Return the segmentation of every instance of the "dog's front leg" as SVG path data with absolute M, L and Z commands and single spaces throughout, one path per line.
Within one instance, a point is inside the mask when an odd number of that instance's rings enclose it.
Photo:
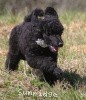
M 58 75 L 62 74 L 62 70 L 61 69 L 57 67 L 57 63 L 53 61 L 51 57 L 40 56 L 36 56 L 32 55 L 34 56 L 30 55 L 26 55 L 26 59 L 29 65 L 34 68 L 39 69 L 43 72 L 51 73 L 56 76 L 60 76 Z
M 37 69 L 41 70 L 43 73 L 46 80 L 50 85 L 53 84 L 54 84 L 54 82 L 62 76 L 62 70 L 61 69 L 57 67 L 57 63 L 54 61 L 53 61 L 51 57 L 39 56 L 41 57 L 36 56 L 32 55 L 34 56 L 31 55 L 27 56 L 26 54 L 26 59 L 29 65 L 34 68 Z
M 56 64 L 53 60 L 52 62 L 52 58 L 48 57 L 40 56 L 31 55 L 27 55 L 25 56 L 28 63 L 32 68 L 39 69 L 42 71 L 53 72 L 55 68 L 57 68 Z

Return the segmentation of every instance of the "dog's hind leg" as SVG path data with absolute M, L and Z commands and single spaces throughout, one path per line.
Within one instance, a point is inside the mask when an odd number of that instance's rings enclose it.
M 6 60 L 5 67 L 7 70 L 12 71 L 19 69 L 18 68 L 18 64 L 20 60 L 18 53 L 17 55 L 15 54 L 8 53 Z
M 6 59 L 5 68 L 9 70 L 12 70 L 13 71 L 18 69 L 18 64 L 20 60 L 20 53 L 18 43 L 18 36 L 19 32 L 18 34 L 19 28 L 19 26 L 17 26 L 13 28 L 12 31 L 10 35 L 9 42 L 9 51 Z

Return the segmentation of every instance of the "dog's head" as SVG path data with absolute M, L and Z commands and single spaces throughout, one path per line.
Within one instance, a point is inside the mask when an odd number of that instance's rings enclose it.
M 49 47 L 50 50 L 55 53 L 57 52 L 59 48 L 63 46 L 63 41 L 61 37 L 64 29 L 63 26 L 58 18 L 58 16 L 56 12 L 53 8 L 49 7 L 51 8 L 47 7 L 49 8 L 46 8 L 45 13 L 45 17 L 42 22 L 41 25 L 42 23 L 42 28 L 43 38 L 42 39 L 38 39 L 41 41 L 37 41 L 39 45 L 43 46 L 47 47 L 45 46 Z

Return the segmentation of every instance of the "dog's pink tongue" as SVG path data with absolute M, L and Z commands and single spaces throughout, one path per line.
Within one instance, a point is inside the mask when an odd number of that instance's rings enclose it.
M 50 46 L 51 51 L 53 52 L 57 52 L 58 51 L 58 47 Z

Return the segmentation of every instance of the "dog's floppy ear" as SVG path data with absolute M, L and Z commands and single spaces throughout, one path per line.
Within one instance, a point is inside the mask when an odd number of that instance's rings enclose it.
M 35 19 L 43 19 L 44 13 L 45 12 L 41 9 L 37 8 L 33 10 L 30 15 L 25 16 L 24 21 L 25 22 L 30 22 L 34 20 Z
M 47 7 L 45 10 L 45 15 L 51 15 L 59 17 L 58 16 L 58 15 L 56 11 L 53 7 Z
M 25 16 L 24 21 L 25 22 L 31 22 L 32 14 Z
M 37 7 L 34 11 L 33 9 L 33 13 L 32 11 L 33 15 L 35 15 L 36 17 L 39 16 L 43 16 L 44 15 L 44 11 L 42 9 L 38 8 Z

